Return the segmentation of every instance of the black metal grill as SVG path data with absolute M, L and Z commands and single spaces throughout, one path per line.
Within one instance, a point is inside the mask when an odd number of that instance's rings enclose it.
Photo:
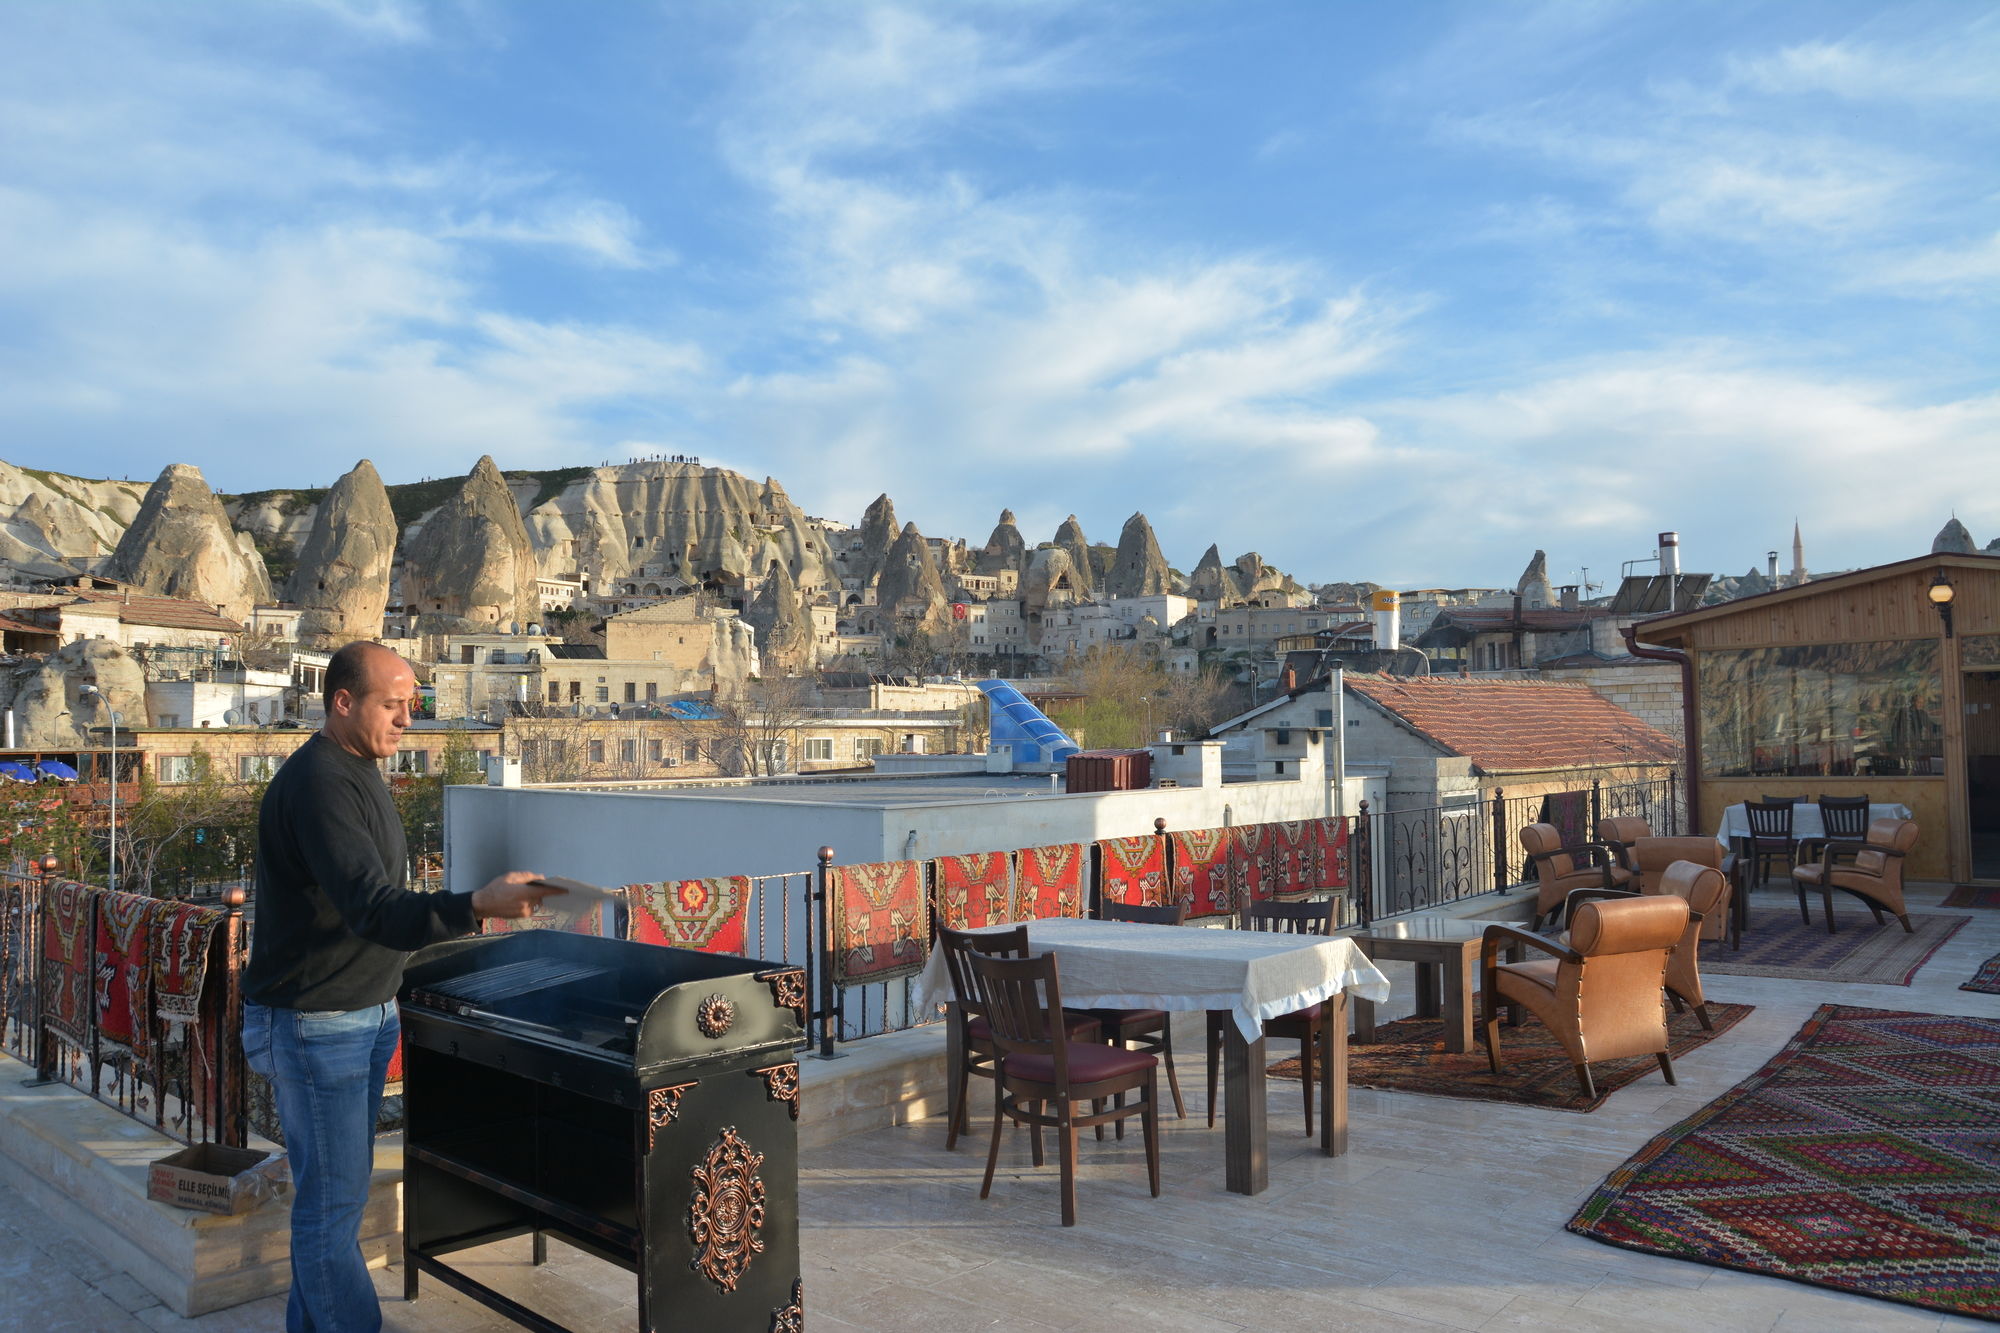
M 806 980 L 799 968 L 623 941 L 538 931 L 454 941 L 417 954 L 404 977 L 405 1135 L 404 1235 L 407 1295 L 414 1300 L 420 1273 L 434 1276 L 527 1327 L 559 1333 L 563 1325 L 469 1277 L 443 1260 L 454 1251 L 530 1234 L 534 1263 L 543 1261 L 547 1235 L 635 1273 L 637 1329 L 764 1330 L 802 1326 L 797 1230 L 798 1045 L 806 1020 Z

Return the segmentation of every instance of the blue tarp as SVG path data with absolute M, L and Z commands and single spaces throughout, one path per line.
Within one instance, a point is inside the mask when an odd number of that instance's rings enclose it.
M 697 721 L 719 720 L 722 716 L 721 712 L 709 704 L 693 700 L 669 700 L 660 705 L 670 716 L 684 720 Z
M 13 780 L 23 782 L 33 782 L 37 780 L 37 776 L 34 770 L 25 765 L 18 762 L 9 761 L 0 764 L 0 775 Z
M 43 760 L 38 763 L 37 770 L 42 776 L 55 778 L 67 781 L 76 781 L 79 777 L 78 771 L 69 764 L 55 760 Z

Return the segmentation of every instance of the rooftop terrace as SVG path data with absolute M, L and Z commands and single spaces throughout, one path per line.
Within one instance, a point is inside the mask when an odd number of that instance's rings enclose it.
M 2000 997 L 1957 989 L 2000 945 L 2000 911 L 1966 911 L 1972 920 L 1925 963 L 1909 987 L 1719 975 L 1705 977 L 1710 999 L 1757 1006 L 1736 1028 L 1676 1061 L 1678 1088 L 1649 1073 L 1589 1115 L 1355 1088 L 1348 1155 L 1325 1159 L 1299 1131 L 1297 1084 L 1270 1081 L 1271 1189 L 1251 1199 L 1224 1192 L 1219 1131 L 1205 1128 L 1199 1041 L 1184 1041 L 1180 1069 L 1193 1116 L 1163 1122 L 1163 1197 L 1147 1197 L 1139 1138 L 1083 1145 L 1078 1227 L 1059 1227 L 1055 1167 L 1030 1168 L 1025 1136 L 1010 1133 L 991 1200 L 978 1199 L 989 1092 L 975 1089 L 972 1138 L 948 1155 L 940 1116 L 804 1149 L 801 1196 L 804 1285 L 814 1331 L 1004 1327 L 1010 1330 L 1490 1330 L 1929 1330 L 1983 1325 L 1764 1277 L 1628 1252 L 1565 1233 L 1562 1225 L 1600 1179 L 1656 1134 L 1713 1100 L 1776 1054 L 1822 1002 L 2000 1018 Z M 14 1327 L 120 1333 L 144 1329 L 269 1330 L 283 1323 L 279 1298 L 183 1321 L 12 1192 L 0 1186 L 0 1270 Z M 630 1328 L 630 1277 L 555 1243 L 546 1268 L 530 1270 L 525 1238 L 465 1258 L 469 1271 L 587 1331 Z M 468 1333 L 512 1326 L 432 1282 L 415 1306 L 402 1304 L 400 1270 L 377 1273 L 389 1330 Z M 1912 911 L 1936 912 L 1946 885 L 1913 885 Z M 805 1060 L 807 1104 L 830 1067 Z M 1754 901 L 1771 907 L 1787 900 L 1767 888 Z

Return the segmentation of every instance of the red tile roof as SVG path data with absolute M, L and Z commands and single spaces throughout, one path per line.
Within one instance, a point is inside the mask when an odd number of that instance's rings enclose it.
M 1585 686 L 1536 681 L 1484 680 L 1445 677 L 1413 678 L 1349 675 L 1346 684 L 1452 754 L 1471 759 L 1476 769 L 1485 774 L 1567 768 L 1673 762 L 1679 758 L 1678 748 L 1669 737 Z
M 206 603 L 180 598 L 130 593 L 120 590 L 81 588 L 61 588 L 60 592 L 70 595 L 74 601 L 116 606 L 120 622 L 126 624 L 199 630 L 225 634 L 242 634 L 244 626 L 222 616 L 216 608 Z

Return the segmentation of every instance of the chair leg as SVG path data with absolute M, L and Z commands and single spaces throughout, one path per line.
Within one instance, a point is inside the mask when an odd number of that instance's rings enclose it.
M 1830 935 L 1836 933 L 1836 926 L 1833 909 L 1832 888 L 1826 888 L 1823 892 L 1823 904 L 1827 930 Z
M 1914 934 L 1914 929 L 1907 913 L 1898 913 L 1898 918 L 1907 933 Z
M 1579 1079 L 1585 1098 L 1594 1101 L 1597 1095 L 1593 1080 L 1587 1062 L 1576 1062 L 1573 1067 Z
M 1076 1225 L 1077 1204 L 1076 1177 L 1079 1144 L 1077 1128 L 1073 1121 L 1073 1104 L 1066 1101 L 1061 1104 L 1059 1135 L 1062 1225 L 1067 1227 Z
M 1675 1015 L 1684 1012 L 1685 1006 L 1681 996 L 1670 990 L 1666 993 Z
M 1005 1099 L 1004 1091 L 996 1083 L 994 1115 L 988 1157 L 980 1194 L 981 1199 L 989 1198 L 1002 1136 L 1003 1114 Z
M 1150 1191 L 1153 1197 L 1160 1197 L 1160 1183 L 1159 1120 L 1156 1076 L 1149 1076 L 1145 1086 L 1145 1102 L 1142 1114 L 1142 1129 L 1146 1151 Z
M 1489 1059 L 1490 1071 L 1496 1075 L 1502 1072 L 1499 1041 L 1500 1006 L 1491 988 L 1490 976 L 1486 999 L 1486 1007 L 1482 1029 L 1483 1038 Z
M 1703 1031 L 1713 1031 L 1714 1027 L 1708 1006 L 1704 1001 L 1695 1005 L 1694 1009 Z
M 1186 1119 L 1184 1104 L 1174 1067 L 1172 1037 L 1172 1022 L 1170 1014 L 1161 1032 L 1159 1057 L 1166 1070 L 1177 1119 Z
M 1665 1051 L 1657 1052 L 1657 1057 L 1665 1082 L 1670 1085 L 1678 1085 L 1669 1053 Z
M 1032 1164 L 1038 1167 L 1045 1165 L 1043 1145 L 1043 1126 L 1039 1123 L 1032 1123 L 1029 1127 L 1032 1138 Z M 1049 1103 L 1037 1101 L 1029 1104 L 1031 1112 L 1038 1116 L 1044 1115 Z
M 1803 923 L 1807 926 L 1811 925 L 1810 910 L 1807 899 L 1807 893 L 1804 885 L 1796 885 L 1799 910 L 1801 914 Z
M 969 1111 L 968 1107 L 970 1073 L 965 1063 L 961 1060 L 956 1077 L 957 1089 L 956 1098 L 948 1117 L 947 1150 L 954 1150 L 958 1136 L 968 1130 Z
M 1870 911 L 1876 926 L 1881 928 L 1885 923 L 1885 918 L 1880 907 L 1871 901 L 1866 904 Z

